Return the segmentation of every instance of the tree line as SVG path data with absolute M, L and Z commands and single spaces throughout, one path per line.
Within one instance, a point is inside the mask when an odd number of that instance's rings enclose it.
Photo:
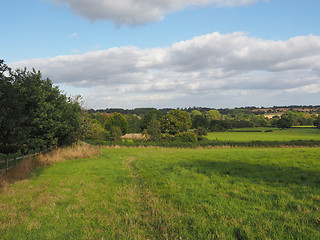
M 0 60 L 0 135 L 0 153 L 5 154 L 15 153 L 19 151 L 24 154 L 30 151 L 37 151 L 60 145 L 70 144 L 76 141 L 80 136 L 82 117 L 81 109 L 78 103 L 61 92 L 58 87 L 54 86 L 49 78 L 44 79 L 39 71 L 22 69 L 13 70 L 4 63 L 4 60 Z
M 152 109 L 145 113 L 140 115 L 130 113 L 126 114 L 115 112 L 111 113 L 101 112 L 86 112 L 85 130 L 83 134 L 83 139 L 94 139 L 119 141 L 121 135 L 128 133 L 143 133 L 151 140 L 155 141 L 164 140 L 164 141 L 173 139 L 180 140 L 187 139 L 190 141 L 196 141 L 203 138 L 209 131 L 227 131 L 234 128 L 261 127 L 277 127 L 282 129 L 294 126 L 307 126 L 314 125 L 320 128 L 320 123 L 319 116 L 314 113 L 308 113 L 288 111 L 280 116 L 275 116 L 269 119 L 263 115 L 256 115 L 252 113 L 239 113 L 223 115 L 217 110 L 209 110 L 203 113 L 197 110 L 189 112 L 178 109 L 172 109 L 164 115 L 162 111 L 156 109 Z
M 77 100 L 67 96 L 54 85 L 49 78 L 43 78 L 40 71 L 21 69 L 13 70 L 0 59 L 0 153 L 5 154 L 15 153 L 19 151 L 24 154 L 30 151 L 39 151 L 55 146 L 70 144 L 78 140 L 88 141 L 92 140 L 107 141 L 120 141 L 123 134 L 130 133 L 142 133 L 151 141 L 169 141 L 173 140 L 194 142 L 204 137 L 208 131 L 226 131 L 233 128 L 254 127 L 266 127 L 273 126 L 281 128 L 288 128 L 292 126 L 314 125 L 320 128 L 320 119 L 316 113 L 309 113 L 288 111 L 284 114 L 270 118 L 257 114 L 252 113 L 251 107 L 236 109 L 232 111 L 218 110 L 207 108 L 170 109 L 140 108 L 127 112 L 120 109 L 114 109 L 110 112 L 90 110 L 86 111 L 81 108 Z

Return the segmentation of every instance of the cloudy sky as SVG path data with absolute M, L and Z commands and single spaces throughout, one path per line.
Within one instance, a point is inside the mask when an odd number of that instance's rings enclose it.
M 120 107 L 129 109 L 140 107 L 170 108 L 195 106 L 219 108 L 250 106 L 299 105 L 320 105 L 320 0 L 144 0 L 12 0 L 1 3 L 0 25 L 1 29 L 0 46 L 0 58 L 13 68 L 34 68 L 41 71 L 45 77 L 49 77 L 62 90 L 69 95 L 81 94 L 84 98 L 85 107 L 99 109 Z

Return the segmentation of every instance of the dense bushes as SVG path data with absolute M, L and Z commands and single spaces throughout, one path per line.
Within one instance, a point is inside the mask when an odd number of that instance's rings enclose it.
M 181 142 L 185 142 L 196 143 L 198 140 L 197 135 L 195 133 L 189 132 L 182 132 L 177 134 L 176 134 L 173 139 L 175 141 Z
M 0 60 L 0 130 L 0 152 L 7 154 L 19 151 L 23 152 L 27 152 L 31 150 L 40 150 L 48 148 L 52 146 L 70 144 L 76 141 L 79 137 L 81 126 L 81 109 L 78 103 L 69 98 L 64 94 L 61 93 L 58 87 L 54 87 L 50 79 L 43 79 L 40 72 L 23 70 L 12 71 L 7 65 L 5 65 L 3 60 Z

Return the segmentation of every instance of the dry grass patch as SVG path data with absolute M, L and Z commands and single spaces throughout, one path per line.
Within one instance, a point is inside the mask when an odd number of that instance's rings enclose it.
M 93 146 L 84 142 L 80 142 L 69 147 L 55 149 L 46 154 L 41 153 L 34 157 L 28 157 L 19 162 L 17 166 L 6 173 L 2 173 L 0 176 L 0 191 L 4 191 L 10 184 L 23 179 L 27 178 L 32 171 L 37 168 L 42 167 L 48 166 L 56 163 L 68 160 L 82 158 L 88 158 L 93 155 L 101 153 L 101 147 L 97 146 Z

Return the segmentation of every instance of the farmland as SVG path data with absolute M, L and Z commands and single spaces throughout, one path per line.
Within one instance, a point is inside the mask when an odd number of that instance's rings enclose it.
M 105 148 L 103 154 L 93 158 L 67 161 L 49 167 L 36 170 L 30 178 L 12 185 L 0 195 L 0 236 L 4 239 L 151 239 L 308 239 L 320 239 L 320 204 L 320 148 L 235 148 L 187 149 L 151 148 Z
M 230 141 L 242 142 L 257 141 L 282 141 L 305 140 L 311 140 L 320 141 L 320 130 L 316 128 L 310 127 L 302 127 L 300 128 L 290 128 L 285 130 L 274 128 L 251 128 L 235 129 L 231 132 L 209 132 L 207 137 L 209 140 Z

